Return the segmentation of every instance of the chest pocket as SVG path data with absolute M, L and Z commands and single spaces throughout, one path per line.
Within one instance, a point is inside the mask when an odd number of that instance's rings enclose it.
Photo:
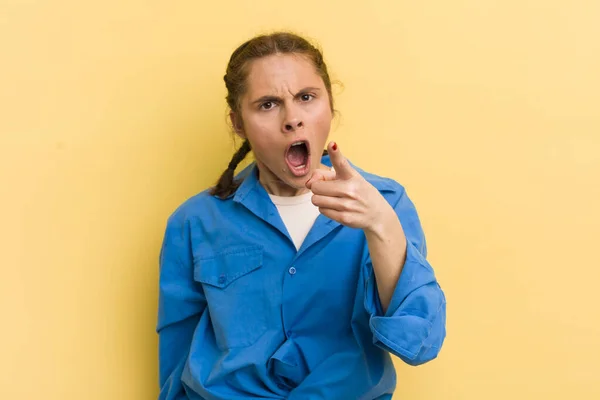
M 261 282 L 266 269 L 261 269 L 263 262 L 263 249 L 260 245 L 226 250 L 210 257 L 195 259 L 194 272 L 194 279 L 202 284 L 206 298 L 211 321 L 218 347 L 223 350 L 252 345 L 267 330 L 268 294 Z

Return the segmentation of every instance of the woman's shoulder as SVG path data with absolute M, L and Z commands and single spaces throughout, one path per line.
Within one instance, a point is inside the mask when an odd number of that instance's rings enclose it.
M 208 216 L 212 217 L 223 213 L 227 214 L 231 211 L 233 194 L 223 199 L 211 193 L 215 186 L 211 186 L 188 198 L 178 205 L 174 210 L 169 217 L 169 221 L 178 221 L 182 222 L 191 218 L 200 220 Z M 252 163 L 237 174 L 235 180 L 242 182 L 254 171 L 254 163 Z
M 168 218 L 168 224 L 176 224 L 181 225 L 187 220 L 200 217 L 212 208 L 217 202 L 217 198 L 210 193 L 212 188 L 208 188 L 189 197 L 172 210 Z

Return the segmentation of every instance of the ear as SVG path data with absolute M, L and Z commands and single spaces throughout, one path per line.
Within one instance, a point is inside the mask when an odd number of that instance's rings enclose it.
M 246 137 L 243 130 L 243 125 L 241 119 L 237 114 L 232 111 L 229 114 L 230 119 L 235 133 L 243 139 L 246 139 Z

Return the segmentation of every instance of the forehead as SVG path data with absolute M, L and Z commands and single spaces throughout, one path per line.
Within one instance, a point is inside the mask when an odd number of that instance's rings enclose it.
M 265 57 L 252 61 L 247 79 L 248 94 L 253 95 L 260 95 L 265 94 L 257 92 L 266 92 L 273 93 L 290 90 L 296 91 L 308 86 L 318 87 L 323 86 L 323 82 L 321 78 L 317 73 L 313 64 L 309 59 L 302 55 L 294 54 L 278 54 Z

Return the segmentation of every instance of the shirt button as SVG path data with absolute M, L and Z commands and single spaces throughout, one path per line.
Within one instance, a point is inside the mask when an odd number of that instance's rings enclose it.
M 221 284 L 225 283 L 226 281 L 226 277 L 224 276 L 220 276 L 218 280 L 218 283 Z
M 292 331 L 288 331 L 286 332 L 287 336 L 288 337 L 292 337 L 293 334 Z
M 289 272 L 288 270 L 289 274 L 294 275 L 296 272 L 296 268 L 292 266 L 289 270 Z

